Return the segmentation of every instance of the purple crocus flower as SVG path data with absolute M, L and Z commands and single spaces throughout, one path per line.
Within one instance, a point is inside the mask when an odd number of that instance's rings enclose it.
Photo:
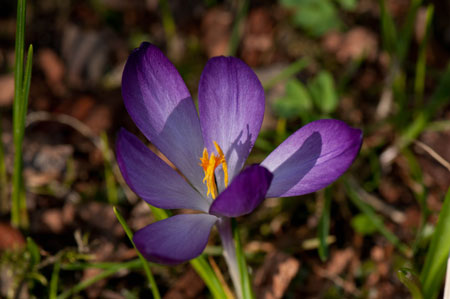
M 330 184 L 346 171 L 359 151 L 363 134 L 360 130 L 351 128 L 341 121 L 329 119 L 315 121 L 301 128 L 280 145 L 259 165 L 253 165 L 241 170 L 254 144 L 262 124 L 265 102 L 263 87 L 254 72 L 241 60 L 231 57 L 215 57 L 208 61 L 200 79 L 198 94 L 198 113 L 188 89 L 176 69 L 158 48 L 148 43 L 144 43 L 129 56 L 124 71 L 122 81 L 122 93 L 127 111 L 140 130 L 178 169 L 180 174 L 163 161 L 136 137 L 124 129 L 120 131 L 116 147 L 118 164 L 127 183 L 133 191 L 153 206 L 165 209 L 193 209 L 200 213 L 177 215 L 151 224 L 135 233 L 134 241 L 138 249 L 148 260 L 164 264 L 176 264 L 195 258 L 205 249 L 212 227 L 217 224 L 221 233 L 225 230 L 220 224 L 230 217 L 236 217 L 250 213 L 267 197 L 279 197 L 294 196 L 313 192 Z

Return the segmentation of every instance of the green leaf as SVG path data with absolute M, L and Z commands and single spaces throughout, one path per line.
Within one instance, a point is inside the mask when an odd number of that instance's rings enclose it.
M 370 235 L 376 232 L 377 228 L 372 222 L 368 216 L 362 213 L 360 213 L 352 218 L 351 223 L 352 226 L 354 230 L 363 235 Z
M 346 10 L 350 11 L 355 9 L 357 4 L 357 0 L 337 0 L 337 1 L 341 7 L 345 10 Z
M 428 299 L 432 299 L 436 297 L 441 287 L 445 273 L 450 250 L 450 188 L 448 190 L 441 210 L 439 216 L 435 231 L 429 248 L 426 257 L 424 266 L 421 272 L 420 279 L 422 283 L 424 297 Z
M 328 114 L 332 112 L 337 108 L 338 102 L 338 97 L 337 92 L 335 88 L 334 80 L 331 74 L 327 71 L 321 71 L 318 75 L 311 80 L 308 86 L 310 93 L 315 104 L 324 114 Z
M 41 259 L 40 251 L 38 245 L 29 237 L 27 237 L 27 249 L 30 254 L 30 268 L 32 269 L 37 265 L 40 263 Z
M 299 5 L 299 2 L 300 4 L 302 0 L 298 1 L 300 0 L 281 0 L 280 2 L 283 6 L 290 7 L 294 7 L 298 5 Z
M 318 37 L 324 34 L 331 29 L 339 28 L 341 24 L 335 5 L 330 0 L 323 0 L 319 1 L 315 0 L 298 0 L 296 1 L 282 1 L 283 5 L 294 7 L 295 11 L 293 18 L 294 24 L 300 27 L 313 36 Z
M 286 87 L 285 96 L 275 101 L 274 106 L 275 113 L 281 117 L 289 119 L 292 118 L 297 117 L 302 114 L 311 112 L 312 108 L 312 101 L 310 96 L 305 86 L 301 82 L 296 79 L 292 79 L 287 82 Z

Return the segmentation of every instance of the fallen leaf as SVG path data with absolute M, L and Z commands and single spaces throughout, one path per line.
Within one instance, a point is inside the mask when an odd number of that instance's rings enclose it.
M 4 75 L 0 76 L 0 106 L 9 106 L 12 104 L 14 96 L 14 75 L 12 74 L 7 74 L 9 75 Z
M 195 271 L 191 267 L 175 284 L 166 294 L 164 297 L 166 299 L 187 299 L 198 298 L 199 293 L 203 290 L 205 286 L 204 283 Z
M 25 240 L 21 232 L 9 224 L 5 223 L 0 223 L 0 250 L 11 249 L 22 248 L 25 244 Z
M 256 298 L 267 299 L 271 299 L 282 298 L 293 277 L 297 274 L 301 263 L 296 259 L 282 252 L 278 251 L 276 252 L 270 253 L 266 256 L 263 264 L 256 272 L 254 278 L 254 282 L 256 293 Z

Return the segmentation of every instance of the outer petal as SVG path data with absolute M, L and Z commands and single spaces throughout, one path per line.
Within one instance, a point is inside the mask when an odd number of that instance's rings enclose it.
M 265 102 L 264 92 L 260 82 L 252 69 L 239 59 L 231 57 L 216 57 L 209 60 L 200 78 L 198 94 L 199 102 L 199 112 L 204 142 L 209 151 L 215 151 L 213 141 L 217 142 L 225 154 L 227 161 L 230 180 L 240 171 L 253 146 L 259 132 L 263 118 Z M 223 172 L 218 169 L 216 173 L 219 189 L 223 191 Z
M 149 225 L 135 233 L 133 240 L 137 248 L 143 255 L 147 259 L 153 262 L 170 265 L 178 264 L 189 260 L 201 254 L 207 244 L 210 231 L 212 227 L 219 218 L 208 214 L 185 214 L 183 215 L 177 215 Z
M 217 216 L 236 217 L 250 213 L 264 200 L 272 180 L 273 176 L 267 169 L 258 165 L 252 165 L 247 168 L 237 175 L 228 188 L 227 188 L 215 199 L 210 208 L 210 213 Z
M 122 79 L 122 93 L 126 109 L 138 127 L 144 134 L 188 179 L 197 189 L 206 195 L 206 189 L 202 182 L 203 175 L 202 170 L 198 165 L 199 158 L 202 154 L 203 143 L 199 121 L 195 106 L 188 90 L 180 75 L 172 64 L 159 49 L 148 43 L 142 43 L 140 47 L 131 54 L 126 63 Z
M 266 197 L 281 197 L 301 195 L 316 191 L 326 186 L 331 183 L 344 173 L 354 160 L 359 151 L 362 140 L 362 130 L 351 128 L 342 121 L 330 119 L 325 119 L 312 122 L 306 125 L 297 131 L 286 140 L 263 161 L 261 165 L 266 167 L 275 175 Z
M 118 164 L 125 180 L 132 190 L 150 204 L 163 209 L 175 209 L 184 208 L 200 210 L 206 212 L 209 210 L 209 203 L 196 191 L 174 170 L 149 149 L 135 136 L 124 129 L 120 129 L 116 146 L 117 158 Z

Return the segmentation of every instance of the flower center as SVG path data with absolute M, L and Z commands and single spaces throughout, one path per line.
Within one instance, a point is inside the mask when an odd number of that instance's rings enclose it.
M 224 154 L 222 150 L 215 140 L 213 142 L 215 147 L 217 151 L 217 156 L 213 153 L 209 156 L 206 147 L 203 151 L 203 155 L 200 159 L 201 163 L 198 164 L 203 168 L 205 175 L 203 181 L 207 186 L 207 196 L 211 195 L 212 198 L 215 199 L 217 195 L 217 188 L 215 180 L 215 176 L 214 172 L 217 167 L 221 164 L 224 174 L 224 181 L 225 187 L 227 187 L 228 181 L 228 173 L 226 160 Z

